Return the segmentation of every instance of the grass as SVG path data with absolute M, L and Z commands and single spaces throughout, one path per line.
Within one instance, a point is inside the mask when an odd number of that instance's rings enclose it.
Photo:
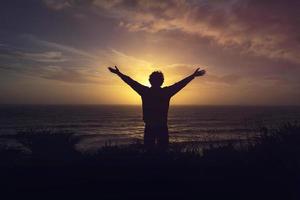
M 147 152 L 140 142 L 128 145 L 113 145 L 108 143 L 97 151 L 91 154 L 85 154 L 76 150 L 75 146 L 79 142 L 79 138 L 68 132 L 54 132 L 50 130 L 33 130 L 20 132 L 17 136 L 9 136 L 20 141 L 32 153 L 17 161 L 17 152 L 0 152 L 2 168 L 8 170 L 9 174 L 4 174 L 5 188 L 17 188 L 21 190 L 32 191 L 39 187 L 38 191 L 43 191 L 51 188 L 51 192 L 62 191 L 66 194 L 77 189 L 86 192 L 101 191 L 101 197 L 115 197 L 120 198 L 136 196 L 141 197 L 151 197 L 151 195 L 162 195 L 186 198 L 196 195 L 210 199 L 228 198 L 233 199 L 299 199 L 300 180 L 300 125 L 296 122 L 279 125 L 276 129 L 260 128 L 261 133 L 255 142 L 251 142 L 246 145 L 244 141 L 240 141 L 240 144 L 229 142 L 221 145 L 205 147 L 198 143 L 193 142 L 185 143 L 173 143 L 167 152 Z M 23 177 L 18 176 L 20 171 L 25 173 Z M 152 187 L 156 190 L 148 190 Z

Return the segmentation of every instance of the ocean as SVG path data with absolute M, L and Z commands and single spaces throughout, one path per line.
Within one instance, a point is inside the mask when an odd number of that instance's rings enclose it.
M 30 130 L 50 130 L 54 132 L 71 132 L 82 138 L 79 148 L 85 149 L 91 149 L 99 147 L 107 142 L 118 144 L 130 143 L 143 139 L 144 124 L 142 120 L 142 111 L 141 106 L 117 106 L 95 105 L 2 105 L 0 108 L 0 136 L 17 134 L 23 131 Z M 263 126 L 274 128 L 282 123 L 300 121 L 300 107 L 294 106 L 190 106 L 170 106 L 169 115 L 169 120 L 170 142 L 189 142 L 193 141 L 202 142 L 208 141 L 213 142 L 249 139 L 255 137 L 259 132 L 259 128 Z

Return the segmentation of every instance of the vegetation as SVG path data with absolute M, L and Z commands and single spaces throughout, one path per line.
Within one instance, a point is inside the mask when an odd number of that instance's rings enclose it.
M 148 197 L 158 195 L 164 195 L 170 197 L 191 197 L 195 195 L 199 197 L 242 199 L 299 199 L 300 180 L 300 126 L 297 122 L 280 125 L 277 129 L 261 128 L 261 133 L 254 143 L 245 144 L 230 143 L 212 147 L 204 147 L 196 143 L 177 143 L 171 144 L 168 152 L 146 151 L 141 143 L 120 146 L 107 144 L 98 151 L 91 154 L 86 154 L 76 151 L 75 145 L 80 139 L 69 132 L 60 133 L 47 130 L 22 132 L 13 138 L 21 142 L 31 153 L 24 154 L 24 152 L 2 150 L 0 154 L 2 170 L 2 180 L 5 180 L 2 188 L 12 188 L 29 191 L 44 191 L 50 188 L 52 192 L 62 190 L 66 195 L 71 189 L 75 195 L 79 188 L 81 192 L 97 193 L 101 197 Z M 20 177 L 18 172 L 25 173 Z

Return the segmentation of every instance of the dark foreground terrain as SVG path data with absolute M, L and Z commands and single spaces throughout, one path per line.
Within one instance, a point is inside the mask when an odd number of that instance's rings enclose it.
M 48 198 L 57 199 L 70 198 L 93 199 L 164 199 L 260 199 L 300 199 L 300 124 L 285 124 L 274 130 L 262 129 L 261 137 L 254 143 L 243 145 L 229 143 L 205 148 L 193 143 L 186 144 L 182 143 L 172 144 L 168 152 L 146 152 L 140 143 L 124 146 L 114 146 L 108 145 L 93 154 L 84 154 L 77 151 L 73 146 L 79 141 L 73 138 L 71 133 L 53 133 L 49 132 L 41 133 L 25 132 L 15 136 L 1 136 L 6 138 L 13 137 L 26 146 L 31 151 L 26 153 L 19 150 L 8 149 L 0 151 L 1 165 L 0 171 L 1 181 L 1 196 L 5 199 L 24 199 L 31 198 L 44 199 Z

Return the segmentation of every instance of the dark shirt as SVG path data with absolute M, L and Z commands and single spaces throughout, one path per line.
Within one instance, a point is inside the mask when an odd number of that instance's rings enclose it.
M 163 88 L 159 87 L 158 88 L 150 87 L 145 86 L 130 78 L 130 77 L 120 73 L 119 75 L 125 83 L 126 83 L 130 86 L 140 95 L 142 99 L 143 115 L 143 119 L 146 124 L 157 125 L 163 125 L 167 124 L 168 113 L 169 107 L 169 103 L 172 96 L 174 95 L 189 83 L 194 77 L 190 76 L 170 86 L 164 87 Z

